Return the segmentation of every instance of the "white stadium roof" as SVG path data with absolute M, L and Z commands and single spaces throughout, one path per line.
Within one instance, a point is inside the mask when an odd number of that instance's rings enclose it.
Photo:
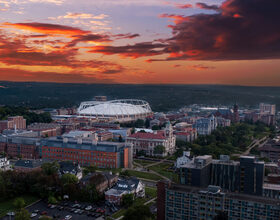
M 81 115 L 86 115 L 99 116 L 110 117 L 126 115 L 135 115 L 148 114 L 152 112 L 152 111 L 148 103 L 148 102 L 142 100 L 130 99 L 123 99 L 121 100 L 106 101 L 104 102 L 100 101 L 96 101 L 82 102 L 78 109 L 78 113 Z

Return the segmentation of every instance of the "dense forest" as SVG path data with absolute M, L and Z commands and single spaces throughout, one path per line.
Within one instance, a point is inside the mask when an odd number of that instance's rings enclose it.
M 0 105 L 25 106 L 32 108 L 43 108 L 48 107 L 53 108 L 77 106 L 83 101 L 92 100 L 97 95 L 105 95 L 109 99 L 132 98 L 142 99 L 148 101 L 154 111 L 164 111 L 177 109 L 183 106 L 195 103 L 209 105 L 231 105 L 236 102 L 241 106 L 256 107 L 261 102 L 274 103 L 280 107 L 280 87 L 257 87 L 235 86 L 211 85 L 144 85 L 110 84 L 70 84 L 48 83 L 20 82 L 0 82 Z
M 0 107 L 0 120 L 5 120 L 10 116 L 23 116 L 26 120 L 28 125 L 35 122 L 45 123 L 49 123 L 52 121 L 51 117 L 49 113 L 45 113 L 37 114 L 33 112 L 30 112 L 28 108 L 26 107 L 14 107 L 2 106 L 4 107 Z

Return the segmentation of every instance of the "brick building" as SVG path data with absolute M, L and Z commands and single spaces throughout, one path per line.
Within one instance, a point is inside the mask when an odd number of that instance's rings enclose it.
M 0 132 L 1 132 L 6 129 L 20 129 L 18 130 L 26 129 L 26 119 L 25 119 L 21 116 L 15 116 L 11 117 L 7 117 L 9 118 L 6 120 L 0 121 Z
M 90 141 L 81 139 L 61 138 L 53 137 L 41 141 L 41 152 L 42 158 L 45 158 L 62 161 L 65 160 L 72 161 L 78 163 L 82 165 L 91 165 L 96 166 L 102 168 L 118 168 L 122 167 L 127 168 L 132 166 L 132 147 L 130 144 L 109 142 L 102 142 Z

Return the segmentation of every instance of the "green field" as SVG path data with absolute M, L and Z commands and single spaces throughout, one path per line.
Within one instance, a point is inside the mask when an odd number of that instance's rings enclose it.
M 129 172 L 130 176 L 134 176 L 140 178 L 152 180 L 157 181 L 162 179 L 161 177 L 155 174 L 144 172 L 132 170 L 128 170 L 128 174 Z
M 176 173 L 168 170 L 167 169 L 172 165 L 168 164 L 160 163 L 162 164 L 159 164 L 149 167 L 149 169 L 154 171 L 162 175 L 163 176 L 164 176 L 175 182 L 177 182 L 178 176 Z
M 7 212 L 11 211 L 15 211 L 15 208 L 13 204 L 15 199 L 14 197 L 14 199 L 10 199 L 2 202 L 0 202 L 0 217 L 1 217 L 5 216 Z M 26 206 L 27 206 L 33 203 L 38 200 L 38 197 L 36 197 L 28 195 L 22 195 L 24 196 L 19 196 L 22 197 L 24 199 Z
M 156 162 L 152 161 L 138 159 L 134 159 L 134 163 L 135 162 L 143 166 L 149 165 Z

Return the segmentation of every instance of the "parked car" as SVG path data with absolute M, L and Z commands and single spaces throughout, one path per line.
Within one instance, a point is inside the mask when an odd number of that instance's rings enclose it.
M 39 213 L 39 210 L 33 210 L 33 213 Z
M 42 210 L 41 215 L 47 215 L 47 211 L 43 211 Z
M 57 206 L 55 205 L 51 205 L 50 208 L 53 209 Z
M 73 217 L 71 215 L 67 215 L 66 217 L 65 215 L 65 220 L 69 220 Z
M 92 206 L 88 206 L 84 209 L 87 211 L 91 210 L 92 208 Z
M 7 215 L 10 216 L 15 216 L 15 213 L 13 212 L 8 212 Z
M 30 217 L 32 218 L 37 216 L 37 213 L 31 213 Z

